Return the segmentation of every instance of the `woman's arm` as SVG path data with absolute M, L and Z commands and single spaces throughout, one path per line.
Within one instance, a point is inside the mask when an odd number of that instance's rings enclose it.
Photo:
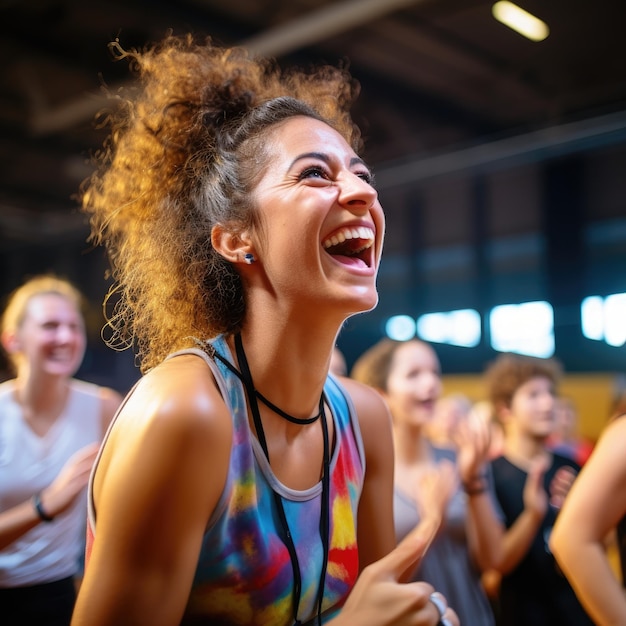
M 122 411 L 105 445 L 94 479 L 94 496 L 97 518 L 94 544 L 78 598 L 72 624 L 76 626 L 117 626 L 144 624 L 152 626 L 171 626 L 180 622 L 187 602 L 206 525 L 220 495 L 225 482 L 232 437 L 230 416 L 203 362 L 192 356 L 183 356 L 166 362 L 144 377 Z
M 40 492 L 40 505 L 45 514 L 51 517 L 55 517 L 67 509 L 81 492 L 87 483 L 93 462 L 97 455 L 98 444 L 86 446 L 70 457 L 53 482 Z M 45 522 L 34 507 L 34 495 L 26 501 L 0 513 L 0 551 L 38 525 Z M 107 427 L 122 399 L 117 392 L 109 388 L 101 387 L 100 392 L 101 414 L 101 425 L 103 434 Z
M 393 473 L 394 463 L 390 413 L 382 397 L 370 388 L 348 379 L 341 379 L 354 402 L 358 414 L 366 456 L 366 478 L 359 506 L 358 527 L 359 554 L 361 573 L 340 614 L 328 624 L 335 626 L 434 626 L 440 623 L 438 610 L 429 598 L 433 590 L 431 585 L 421 582 L 405 583 L 414 571 L 432 539 L 433 528 L 419 525 L 396 547 L 393 514 Z M 444 614 L 447 626 L 456 626 L 460 623 L 453 610 L 448 608 Z
M 53 482 L 40 492 L 40 507 L 44 514 L 53 518 L 65 511 L 75 500 L 87 483 L 91 469 L 98 450 L 98 444 L 91 444 L 79 450 L 69 458 Z M 39 524 L 46 523 L 35 507 L 34 494 L 30 499 L 12 508 L 0 513 L 0 550 L 5 548 Z
M 584 466 L 564 502 L 550 539 L 550 547 L 584 607 L 598 625 L 607 626 L 626 624 L 626 598 L 620 582 L 616 577 L 608 561 L 604 542 L 607 535 L 626 513 L 626 456 L 625 452 L 626 436 L 626 419 L 620 418 L 610 424 L 602 435 L 590 458 Z
M 502 523 L 496 516 L 488 487 L 475 492 L 470 491 L 467 495 L 468 501 L 468 541 L 470 553 L 481 572 L 499 568 L 503 558 L 504 530 Z
M 395 531 L 393 515 L 394 461 L 393 441 L 390 412 L 382 396 L 371 389 L 354 382 L 355 388 L 350 387 L 350 392 L 357 408 L 366 456 L 366 476 L 359 505 L 358 532 L 359 558 L 361 569 L 387 555 L 396 545 Z M 443 466 L 423 477 L 422 490 L 432 510 L 421 512 L 421 521 L 411 534 L 421 536 L 424 541 L 424 553 L 439 528 L 443 510 L 454 485 L 454 474 L 451 467 Z M 417 561 L 412 569 L 404 573 L 403 581 L 408 580 L 417 565 Z M 417 492 L 421 485 L 415 485 Z
M 468 416 L 467 420 L 458 428 L 455 439 L 458 447 L 457 461 L 460 478 L 467 495 L 467 525 L 468 547 L 474 561 L 482 572 L 498 567 L 502 559 L 504 535 L 504 527 L 495 512 L 487 472 L 488 459 L 491 439 L 488 423 L 476 416 Z

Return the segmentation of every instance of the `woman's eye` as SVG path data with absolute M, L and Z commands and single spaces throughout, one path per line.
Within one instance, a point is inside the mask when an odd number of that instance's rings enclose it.
M 363 172 L 357 172 L 356 175 L 369 185 L 374 186 L 374 175 L 369 172 L 365 171 Z
M 330 179 L 328 175 L 322 167 L 318 166 L 313 166 L 305 169 L 299 176 L 299 180 L 303 180 L 309 178 L 315 178 L 327 180 Z

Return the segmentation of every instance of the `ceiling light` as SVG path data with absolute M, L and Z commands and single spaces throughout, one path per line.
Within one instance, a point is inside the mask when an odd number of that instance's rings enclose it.
M 495 18 L 502 23 L 522 35 L 533 41 L 543 41 L 549 34 L 549 28 L 547 24 L 538 18 L 513 3 L 506 0 L 502 0 L 495 3 L 492 8 L 492 13 Z

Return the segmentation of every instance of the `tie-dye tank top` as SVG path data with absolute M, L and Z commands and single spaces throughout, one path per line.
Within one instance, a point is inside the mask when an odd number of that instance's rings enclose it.
M 233 441 L 226 484 L 217 506 L 208 523 L 183 624 L 210 624 L 214 626 L 291 626 L 294 622 L 292 562 L 284 542 L 273 493 L 280 494 L 297 554 L 302 584 L 298 620 L 313 625 L 317 614 L 317 600 L 323 557 L 319 528 L 322 487 L 321 482 L 306 491 L 293 490 L 279 482 L 272 471 L 261 447 L 249 426 L 245 395 L 240 379 L 218 360 L 214 361 L 201 350 L 190 349 L 170 356 L 193 353 L 203 357 L 212 371 L 233 418 Z M 329 375 L 323 389 L 333 418 L 335 434 L 330 466 L 330 526 L 328 562 L 322 607 L 322 618 L 325 622 L 334 617 L 346 599 L 358 576 L 357 509 L 363 483 L 365 461 L 360 430 L 353 405 L 337 381 Z M 222 337 L 211 342 L 216 350 L 232 363 L 232 357 Z M 92 501 L 90 496 L 90 528 L 95 530 Z

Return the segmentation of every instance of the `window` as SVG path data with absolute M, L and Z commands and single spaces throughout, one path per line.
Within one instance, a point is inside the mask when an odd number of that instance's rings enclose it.
M 619 347 L 626 343 L 626 293 L 611 294 L 605 298 L 598 296 L 591 296 L 584 299 L 581 304 L 581 323 L 583 335 L 590 340 L 605 341 L 609 346 Z
M 446 312 L 431 313 L 420 316 L 417 320 L 417 334 L 425 341 L 435 342 L 464 347 L 476 347 L 481 341 L 481 319 L 479 313 L 471 308 Z
M 554 336 L 554 315 L 552 306 L 548 302 L 542 301 L 513 304 L 497 306 L 492 309 L 489 316 L 489 325 L 491 341 L 491 345 L 495 350 L 503 352 L 513 352 L 533 356 L 547 358 L 553 356 L 555 347 Z
M 385 326 L 385 332 L 389 338 L 399 341 L 406 341 L 411 339 L 415 336 L 416 326 L 414 319 L 407 315 L 397 315 L 388 319 Z

